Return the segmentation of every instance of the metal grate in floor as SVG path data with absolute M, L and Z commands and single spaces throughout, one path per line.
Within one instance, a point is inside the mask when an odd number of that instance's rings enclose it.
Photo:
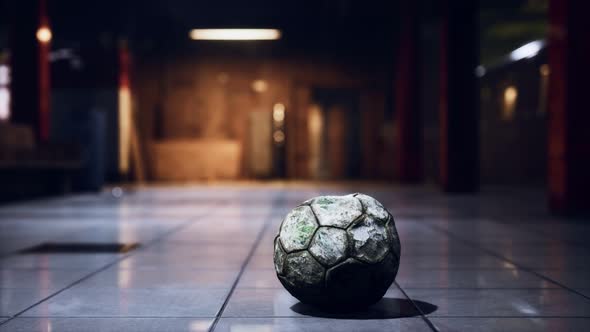
M 82 254 L 86 253 L 90 254 L 103 253 L 126 253 L 139 247 L 140 243 L 87 243 L 65 242 L 55 243 L 47 242 L 32 247 L 21 250 L 18 254 L 42 254 L 63 253 Z

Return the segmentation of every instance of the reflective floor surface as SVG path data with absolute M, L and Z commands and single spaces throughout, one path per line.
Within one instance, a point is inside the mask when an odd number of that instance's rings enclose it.
M 423 187 L 414 188 L 361 185 L 320 186 L 302 185 L 254 185 L 175 187 L 150 187 L 126 192 L 122 197 L 114 197 L 109 190 L 97 195 L 87 194 L 0 206 L 0 331 L 272 331 L 590 331 L 590 220 L 553 217 L 547 213 L 544 194 L 540 191 L 504 188 L 484 189 L 479 195 L 445 195 L 435 188 Z M 365 311 L 346 314 L 326 314 L 299 303 L 282 288 L 273 271 L 272 242 L 284 214 L 301 201 L 320 194 L 343 194 L 361 191 L 378 198 L 394 214 L 402 245 L 401 267 L 396 281 L 382 301 Z M 46 242 L 61 243 L 141 243 L 141 248 L 125 253 L 56 253 L 18 254 L 20 250 Z

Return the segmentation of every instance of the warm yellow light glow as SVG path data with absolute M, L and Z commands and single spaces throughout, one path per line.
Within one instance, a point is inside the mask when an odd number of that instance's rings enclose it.
M 52 31 L 47 26 L 43 26 L 39 28 L 36 33 L 36 37 L 38 40 L 39 41 L 43 43 L 47 43 L 51 41 L 52 37 Z
M 194 40 L 234 40 L 238 41 L 259 40 L 276 40 L 281 38 L 281 31 L 276 29 L 192 29 L 189 34 L 190 38 Z
M 268 90 L 268 83 L 265 81 L 260 79 L 258 80 L 253 81 L 251 86 L 254 91 L 258 93 L 260 93 L 264 92 Z
M 503 101 L 502 118 L 505 120 L 511 120 L 514 114 L 516 102 L 518 97 L 518 89 L 514 86 L 508 86 L 504 91 Z
M 273 110 L 273 118 L 275 122 L 280 123 L 284 121 L 285 115 L 285 107 L 282 103 L 278 103 L 274 105 Z
M 273 138 L 275 142 L 279 144 L 283 143 L 285 139 L 285 135 L 283 131 L 282 130 L 278 130 L 273 133 Z
M 119 110 L 119 171 L 124 174 L 129 170 L 129 160 L 131 145 L 131 97 L 129 88 L 121 87 L 118 92 L 119 98 L 118 108 Z
M 539 71 L 540 69 L 540 74 L 543 76 L 548 76 L 550 72 L 549 66 L 547 64 L 543 64 L 542 66 L 541 64 Z
M 314 104 L 309 108 L 308 123 L 309 151 L 309 171 L 312 178 L 319 178 L 321 173 L 322 159 L 322 145 L 323 119 L 322 111 L 319 105 Z

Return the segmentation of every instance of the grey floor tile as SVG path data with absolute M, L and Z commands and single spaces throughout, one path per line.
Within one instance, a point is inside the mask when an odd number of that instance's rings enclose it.
M 587 316 L 590 311 L 590 301 L 580 295 L 560 289 L 463 289 L 405 289 L 410 298 L 427 302 L 439 307 L 431 316 L 453 316 L 476 317 L 486 316 L 503 317 L 541 316 L 576 317 Z
M 87 331 L 110 332 L 118 332 L 122 331 L 129 332 L 181 332 L 185 331 L 190 332 L 205 332 L 209 329 L 213 319 L 166 318 L 78 318 L 45 317 L 41 318 L 16 318 L 5 324 L 0 326 L 0 331 L 13 332 L 83 332 Z
M 281 316 L 302 316 L 291 309 L 291 307 L 300 302 L 293 297 L 284 289 L 236 289 L 230 298 L 228 304 L 223 313 L 223 317 L 258 317 Z
M 279 289 L 284 288 L 278 279 L 278 278 L 274 269 L 259 269 L 247 268 L 242 275 L 236 288 L 272 288 Z
M 230 289 L 238 275 L 238 270 L 218 270 L 194 269 L 178 266 L 180 267 L 152 268 L 140 268 L 130 269 L 110 268 L 97 274 L 77 285 L 76 288 L 83 289 L 108 288 L 131 289 L 224 289 Z
M 578 270 L 590 270 L 590 264 L 586 263 L 590 260 L 590 256 L 529 256 L 513 255 L 510 257 L 506 257 L 518 265 L 531 269 L 555 269 Z
M 556 269 L 548 270 L 536 270 L 536 272 L 568 287 L 576 289 L 590 289 L 590 270 L 561 269 Z
M 0 289 L 0 316 L 12 316 L 53 294 L 53 290 L 43 289 Z
M 590 256 L 590 248 L 582 246 L 576 246 L 568 245 L 558 240 L 552 238 L 544 241 L 544 243 L 526 244 L 520 244 L 520 243 L 505 245 L 482 245 L 482 247 L 495 252 L 500 255 L 508 258 L 522 256 L 566 257 L 586 256 Z
M 154 244 L 149 247 L 137 252 L 142 254 L 173 255 L 187 257 L 218 257 L 225 256 L 240 257 L 244 258 L 253 245 L 219 244 L 181 242 L 182 243 L 165 240 Z
M 243 264 L 245 257 L 221 256 L 202 256 L 198 257 L 176 256 L 172 254 L 135 254 L 121 261 L 117 265 L 117 267 L 123 269 L 127 268 L 131 269 L 138 268 L 151 268 L 149 267 L 174 269 L 179 268 L 221 269 L 239 269 Z
M 25 289 L 42 289 L 57 290 L 65 287 L 91 273 L 93 271 L 89 269 L 0 269 L 0 289 L 14 288 Z
M 554 283 L 547 281 L 529 272 L 518 269 L 500 269 L 496 270 L 486 269 L 474 270 L 476 269 L 436 269 L 432 270 L 420 269 L 402 268 L 398 273 L 396 280 L 402 289 L 411 288 L 506 288 L 510 289 L 527 288 L 561 288 Z
M 428 326 L 416 314 L 415 303 L 433 319 L 441 331 L 570 331 L 584 330 L 588 321 L 577 317 L 588 316 L 590 299 L 588 248 L 577 243 L 588 238 L 590 227 L 544 215 L 544 197 L 517 190 L 484 191 L 475 196 L 448 196 L 433 188 L 419 187 L 380 188 L 355 184 L 346 186 L 304 187 L 240 186 L 146 187 L 115 200 L 110 194 L 85 194 L 0 206 L 0 254 L 53 239 L 88 242 L 135 241 L 145 243 L 164 234 L 168 236 L 134 252 L 118 263 L 119 255 L 13 255 L 0 259 L 0 321 L 51 295 L 50 291 L 77 280 L 81 272 L 94 271 L 113 263 L 110 267 L 0 326 L 0 331 L 165 331 L 206 330 L 221 306 L 250 252 L 254 252 L 217 326 L 218 331 L 374 331 L 395 330 L 428 331 Z M 385 300 L 363 312 L 345 315 L 326 315 L 300 303 L 286 292 L 275 276 L 273 262 L 273 241 L 283 217 L 293 206 L 320 193 L 347 193 L 366 190 L 373 193 L 393 212 L 402 244 L 401 266 L 397 280 L 414 302 L 410 302 L 395 288 L 389 291 Z M 517 265 L 535 268 L 537 272 L 576 290 L 588 297 L 561 289 L 537 276 L 519 269 Z M 270 222 L 259 243 L 255 244 L 266 222 Z M 179 226 L 183 227 L 170 234 L 165 233 Z
M 0 260 L 0 268 L 6 269 L 17 268 L 44 269 L 95 269 L 103 267 L 115 261 L 121 257 L 121 255 L 115 254 L 30 254 L 25 255 L 12 255 Z
M 493 332 L 518 331 L 523 332 L 552 332 L 556 331 L 565 332 L 573 332 L 586 331 L 590 326 L 590 318 L 552 318 L 542 317 L 520 318 L 429 318 L 439 331 L 444 332 L 457 332 L 470 331 Z
M 214 317 L 220 308 L 227 294 L 227 290 L 213 289 L 202 290 L 186 289 L 114 289 L 105 288 L 101 289 L 69 289 L 42 303 L 22 315 L 26 317 L 98 317 L 106 316 L 123 317 Z
M 574 290 L 585 296 L 590 299 L 590 288 L 574 288 Z
M 502 269 L 507 268 L 511 269 L 515 266 L 506 261 L 490 255 L 474 253 L 473 255 L 465 256 L 448 256 L 444 255 L 428 256 L 404 256 L 403 247 L 402 245 L 402 255 L 400 261 L 400 269 L 484 269 Z
M 306 315 L 306 307 L 302 308 L 300 302 L 289 294 L 285 289 L 236 289 L 230 298 L 222 317 L 271 317 L 275 316 L 298 317 Z M 384 301 L 375 305 L 364 313 L 365 317 L 369 317 L 373 314 L 382 317 L 387 314 L 394 316 L 405 315 L 399 312 L 401 305 L 406 305 L 405 296 L 395 288 L 386 293 L 384 298 L 391 299 L 395 299 L 395 301 Z M 403 301 L 397 301 L 398 299 Z
M 251 258 L 247 267 L 249 268 L 256 269 L 274 269 L 274 266 L 273 257 L 269 255 L 253 255 Z
M 421 318 L 378 319 L 374 320 L 332 319 L 308 317 L 288 318 L 270 318 L 221 318 L 214 331 L 219 332 L 234 332 L 238 331 L 245 332 L 339 332 L 343 331 L 360 332 L 405 331 L 424 332 L 428 332 L 432 331 Z

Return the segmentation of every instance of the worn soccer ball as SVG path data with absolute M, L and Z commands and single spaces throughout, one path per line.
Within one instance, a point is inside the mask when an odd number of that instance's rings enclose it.
M 375 303 L 381 299 L 394 280 L 398 270 L 400 258 L 400 244 L 393 217 L 377 200 L 365 194 L 354 194 L 343 196 L 320 196 L 302 203 L 286 215 L 274 243 L 274 264 L 277 275 L 282 284 L 291 294 L 302 302 L 330 309 L 355 309 L 365 307 Z

